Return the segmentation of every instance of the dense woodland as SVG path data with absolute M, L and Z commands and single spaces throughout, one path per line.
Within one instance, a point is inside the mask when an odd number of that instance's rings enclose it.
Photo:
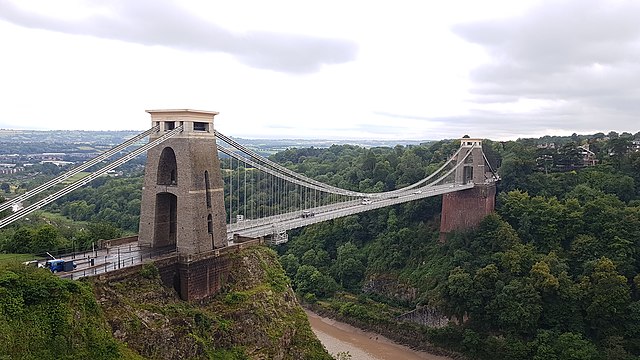
M 432 340 L 475 358 L 486 359 L 635 359 L 640 353 L 640 275 L 640 152 L 633 151 L 631 134 L 610 137 L 558 138 L 557 166 L 541 168 L 536 160 L 550 150 L 538 148 L 534 139 L 502 143 L 485 142 L 485 150 L 493 164 L 499 164 L 502 180 L 499 186 L 497 213 L 486 218 L 477 230 L 453 235 L 443 245 L 438 242 L 440 200 L 433 198 L 337 220 L 307 228 L 282 249 L 281 261 L 300 295 L 308 301 L 331 297 L 343 290 L 359 294 L 367 280 L 383 274 L 418 290 L 410 303 L 436 307 L 458 320 L 461 325 L 452 325 L 430 333 Z M 353 148 L 291 150 L 275 155 L 281 161 L 289 161 L 292 168 L 315 175 L 313 169 L 322 169 L 323 180 L 362 191 L 386 189 L 412 182 L 422 177 L 434 163 L 442 160 L 456 145 L 451 143 L 439 143 L 429 147 L 360 150 L 356 157 Z M 597 166 L 566 170 L 562 152 L 588 142 L 599 149 Z M 351 316 L 375 319 L 374 309 L 343 304 L 340 311 Z M 391 303 L 408 300 L 387 298 Z M 339 156 L 343 150 L 352 156 Z
M 442 329 L 425 331 L 433 342 L 479 359 L 637 359 L 640 354 L 640 155 L 632 145 L 640 135 L 610 133 L 603 135 L 560 137 L 500 142 L 484 141 L 485 154 L 501 176 L 496 213 L 486 218 L 477 230 L 454 234 L 443 244 L 438 241 L 440 198 L 430 198 L 315 225 L 290 234 L 290 242 L 279 248 L 280 260 L 298 294 L 307 302 L 327 302 L 351 292 L 359 300 L 339 310 L 348 315 L 376 320 L 369 299 L 410 308 L 417 305 L 435 307 L 458 321 Z M 39 252 L 51 246 L 86 246 L 96 239 L 136 230 L 139 213 L 141 177 L 105 178 L 58 201 L 48 210 L 59 214 L 40 223 L 25 224 L 0 232 L 0 249 L 6 252 Z M 459 147 L 456 141 L 441 141 L 434 144 L 372 148 L 344 145 L 322 148 L 288 149 L 271 157 L 293 170 L 339 187 L 368 192 L 389 190 L 416 182 L 432 172 Z M 368 282 L 383 275 L 401 286 L 415 290 L 413 296 L 398 298 L 382 293 L 362 293 Z M 582 167 L 578 161 L 578 146 L 588 144 L 597 157 L 597 166 Z M 539 145 L 551 142 L 556 145 L 554 150 Z M 540 158 L 551 160 L 541 165 Z
M 439 200 L 431 199 L 376 211 L 307 228 L 283 250 L 281 261 L 300 294 L 307 300 L 331 296 L 340 289 L 360 292 L 367 279 L 394 276 L 399 282 L 418 289 L 417 296 L 410 302 L 436 307 L 458 320 L 460 325 L 451 325 L 430 334 L 433 341 L 479 359 L 635 359 L 640 353 L 640 267 L 640 152 L 633 151 L 631 134 L 606 137 L 556 138 L 559 147 L 553 158 L 559 162 L 543 169 L 537 160 L 550 150 L 536 146 L 541 143 L 532 139 L 501 143 L 485 142 L 485 152 L 501 167 L 497 213 L 488 217 L 477 230 L 453 235 L 443 245 L 438 242 L 438 225 Z M 413 162 L 420 165 L 436 160 L 443 143 L 427 148 L 418 147 L 364 150 L 360 159 L 376 158 L 340 172 L 340 156 L 334 168 L 322 158 L 328 156 L 321 151 L 311 159 L 307 149 L 287 154 L 298 170 L 304 170 L 315 161 L 335 174 L 327 179 L 357 179 L 346 174 L 370 170 L 366 177 L 391 184 L 407 174 L 393 159 L 414 157 Z M 564 154 L 580 145 L 576 140 L 599 148 L 597 166 L 581 168 L 576 160 L 572 170 L 566 171 Z M 376 177 L 377 164 L 388 164 L 395 170 Z M 360 313 L 349 311 L 349 315 L 376 318 L 365 309 Z M 361 191 L 361 181 L 350 184 Z

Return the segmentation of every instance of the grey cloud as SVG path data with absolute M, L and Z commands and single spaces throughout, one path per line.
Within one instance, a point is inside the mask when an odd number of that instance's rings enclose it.
M 631 1 L 564 0 L 543 2 L 526 14 L 517 18 L 461 24 L 452 29 L 458 36 L 485 49 L 491 58 L 490 63 L 472 70 L 471 77 L 474 84 L 471 90 L 477 104 L 513 102 L 522 99 L 532 99 L 562 101 L 564 105 L 545 113 L 520 116 L 509 114 L 503 115 L 510 126 L 531 129 L 557 128 L 565 125 L 569 128 L 590 130 L 595 128 L 612 127 L 632 130 L 637 129 L 638 119 L 636 115 L 640 109 L 640 24 L 640 3 Z M 502 114 L 490 113 L 497 119 L 503 118 Z M 486 113 L 474 112 L 480 115 L 485 118 Z
M 467 115 L 440 117 L 430 117 L 380 112 L 375 113 L 393 119 L 407 119 L 422 120 L 431 124 L 434 134 L 424 138 L 458 138 L 465 134 L 492 139 L 514 139 L 520 137 L 528 137 L 534 134 L 546 134 L 551 130 L 564 132 L 568 135 L 574 132 L 581 133 L 594 133 L 600 131 L 620 130 L 637 131 L 637 125 L 623 128 L 613 127 L 615 124 L 603 121 L 603 116 L 615 117 L 623 124 L 637 124 L 638 117 L 632 112 L 619 111 L 614 109 L 607 113 L 597 112 L 580 104 L 572 103 L 566 103 L 551 109 L 545 109 L 523 113 L 511 113 L 491 111 L 473 110 Z
M 633 2 L 615 2 L 596 0 L 566 0 L 544 2 L 523 17 L 504 20 L 497 20 L 458 25 L 453 28 L 454 32 L 466 40 L 484 46 L 494 58 L 528 69 L 532 68 L 541 71 L 559 71 L 578 66 L 589 66 L 594 63 L 607 64 L 616 64 L 630 61 L 635 62 L 640 52 L 638 45 L 640 26 L 637 16 L 640 11 L 640 4 Z
M 291 34 L 255 31 L 244 33 L 235 33 L 207 21 L 170 2 L 162 1 L 132 1 L 118 0 L 109 2 L 112 11 L 110 15 L 102 15 L 80 20 L 64 20 L 43 16 L 25 11 L 8 0 L 0 0 L 0 19 L 25 27 L 42 29 L 71 34 L 85 35 L 142 44 L 163 46 L 191 51 L 220 52 L 231 54 L 244 64 L 252 67 L 290 73 L 309 73 L 317 71 L 324 65 L 344 63 L 355 59 L 358 49 L 354 42 L 342 39 L 323 38 Z

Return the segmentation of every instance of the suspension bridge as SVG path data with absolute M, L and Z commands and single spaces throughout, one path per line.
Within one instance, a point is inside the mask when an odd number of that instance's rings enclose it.
M 0 205 L 0 211 L 15 209 L 12 213 L 0 220 L 0 229 L 49 204 L 142 154 L 147 152 L 139 231 L 139 246 L 150 248 L 175 247 L 177 254 L 188 255 L 204 254 L 227 246 L 240 238 L 262 238 L 273 245 L 287 242 L 287 231 L 317 223 L 376 209 L 443 194 L 442 232 L 473 226 L 493 208 L 496 175 L 483 153 L 481 139 L 461 139 L 461 146 L 435 171 L 417 182 L 391 191 L 368 193 L 345 189 L 317 181 L 264 157 L 214 129 L 213 119 L 217 112 L 186 110 L 149 110 L 152 122 L 151 128 L 61 175 Z M 73 177 L 90 169 L 89 174 L 68 184 Z M 147 137 L 149 141 L 143 144 L 142 140 Z

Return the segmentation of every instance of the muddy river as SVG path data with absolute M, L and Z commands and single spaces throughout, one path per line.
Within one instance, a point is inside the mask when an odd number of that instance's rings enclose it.
M 450 358 L 413 350 L 405 346 L 396 343 L 384 337 L 377 334 L 364 331 L 347 324 L 343 323 L 327 318 L 322 317 L 307 310 L 307 314 L 313 331 L 328 351 L 334 355 L 340 352 L 348 352 L 351 356 L 351 360 L 395 360 L 401 359 L 406 360 L 451 360 Z

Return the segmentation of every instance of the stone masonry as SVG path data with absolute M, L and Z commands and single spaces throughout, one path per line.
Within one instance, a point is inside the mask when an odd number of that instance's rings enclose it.
M 485 183 L 485 170 L 481 139 L 462 138 L 461 143 L 462 151 L 458 154 L 457 163 L 462 162 L 467 152 L 471 151 L 470 156 L 465 160 L 463 165 L 456 170 L 455 181 L 459 184 L 474 183 L 475 187 L 471 189 L 450 193 L 443 195 L 440 230 L 440 241 L 444 241 L 448 233 L 455 231 L 474 229 L 489 214 L 495 210 L 495 202 L 496 188 L 494 182 Z
M 148 151 L 142 198 L 139 234 L 140 245 L 154 247 L 175 246 L 179 254 L 198 254 L 226 246 L 226 216 L 223 194 L 223 183 L 217 151 L 213 123 L 216 112 L 189 110 L 147 110 L 151 115 L 152 125 L 160 127 L 159 132 L 149 137 L 151 141 L 179 126 L 183 126 L 182 132 Z

